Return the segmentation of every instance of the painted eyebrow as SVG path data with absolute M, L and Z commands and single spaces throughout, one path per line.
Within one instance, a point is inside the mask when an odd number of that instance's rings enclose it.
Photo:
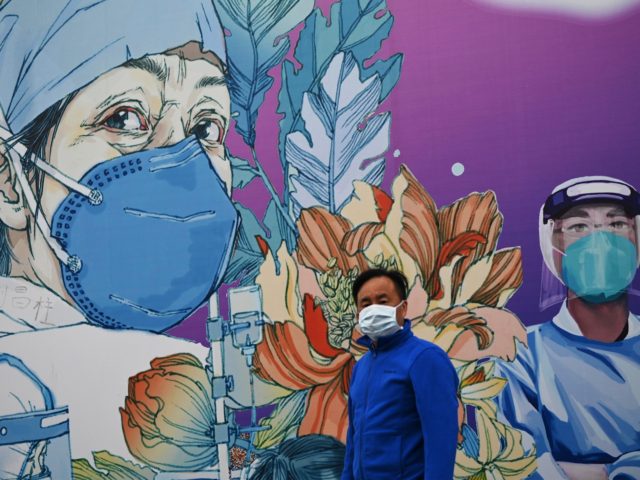
M 612 217 L 624 216 L 626 217 L 629 215 L 621 208 L 615 208 L 608 212 L 607 213 L 607 217 L 611 218 Z
M 195 86 L 195 89 L 199 89 L 211 86 L 227 86 L 227 79 L 223 76 L 203 76 L 198 82 Z
M 125 68 L 136 69 L 148 72 L 163 82 L 167 81 L 168 75 L 168 69 L 165 63 L 153 58 L 147 57 L 143 57 L 143 58 L 131 60 L 122 66 Z
M 112 94 L 106 97 L 101 103 L 97 105 L 96 109 L 102 109 L 122 99 L 126 99 L 135 93 L 144 93 L 142 87 L 135 87 L 137 88 L 130 89 L 125 91 Z
M 560 217 L 561 220 L 566 220 L 575 217 L 585 218 L 589 218 L 590 216 L 588 212 L 584 210 L 580 209 L 573 211 L 570 214 L 568 213 Z

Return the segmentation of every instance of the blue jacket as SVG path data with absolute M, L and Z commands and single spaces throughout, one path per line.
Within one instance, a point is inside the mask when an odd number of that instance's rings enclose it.
M 349 423 L 345 461 L 342 480 L 451 480 L 453 476 L 458 432 L 457 410 L 458 406 L 457 395 L 458 380 L 455 370 L 446 353 L 436 345 L 414 336 L 408 319 L 402 330 L 388 337 L 381 338 L 375 347 L 366 336 L 360 342 L 369 346 L 369 350 L 357 363 L 352 374 L 348 407 Z

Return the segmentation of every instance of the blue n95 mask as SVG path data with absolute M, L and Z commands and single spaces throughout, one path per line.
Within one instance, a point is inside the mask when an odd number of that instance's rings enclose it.
M 591 303 L 603 303 L 614 300 L 622 295 L 632 282 L 636 272 L 637 258 L 636 248 L 632 242 L 626 238 L 610 232 L 595 232 L 580 239 L 570 245 L 566 250 L 562 259 L 562 277 L 567 287 L 579 297 Z
M 172 146 L 135 152 L 100 163 L 85 174 L 78 184 L 91 194 L 85 195 L 72 191 L 58 207 L 51 221 L 51 237 L 59 243 L 66 257 L 60 256 L 64 286 L 75 302 L 92 322 L 111 328 L 132 328 L 160 332 L 178 323 L 199 307 L 219 285 L 228 263 L 238 223 L 238 216 L 222 181 L 213 168 L 208 157 L 195 137 L 190 137 Z

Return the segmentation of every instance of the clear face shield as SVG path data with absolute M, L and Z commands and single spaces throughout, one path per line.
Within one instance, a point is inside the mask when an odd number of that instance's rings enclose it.
M 600 304 L 614 301 L 626 294 L 640 295 L 636 274 L 640 260 L 638 242 L 640 234 L 640 216 L 631 214 L 618 202 L 595 201 L 580 203 L 568 209 L 556 218 L 544 218 L 544 206 L 541 211 L 540 230 L 540 241 L 545 264 L 543 269 L 540 302 L 540 308 L 544 309 L 562 302 L 566 298 L 580 298 L 589 303 Z

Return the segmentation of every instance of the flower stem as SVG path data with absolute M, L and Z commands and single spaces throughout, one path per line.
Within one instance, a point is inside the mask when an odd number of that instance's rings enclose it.
M 250 146 L 253 161 L 255 165 L 257 173 L 260 177 L 271 196 L 276 206 L 280 212 L 289 228 L 295 233 L 296 231 L 296 227 L 288 213 L 284 208 L 277 193 L 274 188 L 269 178 L 259 160 L 254 146 Z

